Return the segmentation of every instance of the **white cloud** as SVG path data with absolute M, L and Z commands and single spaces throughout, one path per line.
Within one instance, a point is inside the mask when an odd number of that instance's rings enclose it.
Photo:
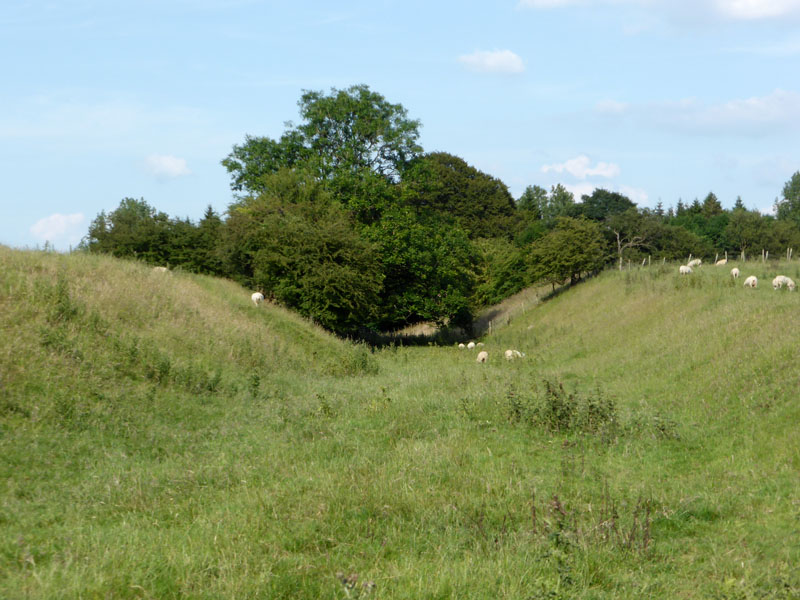
M 595 107 L 598 112 L 602 114 L 619 115 L 627 112 L 630 107 L 629 103 L 620 102 L 612 100 L 604 100 L 597 103 Z
M 607 118 L 628 118 L 673 131 L 702 135 L 732 135 L 756 137 L 800 129 L 800 93 L 778 89 L 768 95 L 726 101 L 721 103 L 705 103 L 693 98 L 642 105 L 630 105 L 608 101 L 595 105 L 596 112 Z
M 145 165 L 148 172 L 160 179 L 170 179 L 192 174 L 185 159 L 169 155 L 161 155 L 153 154 L 146 157 L 145 161 Z
M 38 221 L 30 227 L 29 231 L 37 240 L 43 243 L 48 242 L 57 248 L 64 249 L 68 246 L 78 244 L 83 236 L 85 227 L 85 216 L 81 213 L 76 213 L 67 215 L 55 213 Z
M 626 185 L 620 185 L 617 190 L 620 193 L 626 196 L 638 205 L 645 204 L 648 199 L 648 195 L 645 190 Z
M 583 154 L 562 163 L 542 166 L 541 171 L 544 173 L 552 172 L 561 173 L 566 172 L 577 178 L 582 180 L 592 176 L 611 178 L 618 176 L 620 172 L 619 166 L 613 163 L 599 162 L 593 167 L 589 158 Z
M 718 13 L 724 17 L 736 20 L 751 20 L 782 17 L 800 13 L 800 0 L 715 0 L 714 4 Z
M 704 19 L 708 16 L 715 16 L 724 20 L 742 21 L 772 19 L 800 16 L 800 0 L 696 0 L 690 3 L 676 2 L 672 0 L 520 0 L 518 4 L 519 8 L 547 9 L 571 6 L 586 6 L 629 5 L 640 6 L 650 9 L 659 9 L 668 15 L 681 15 L 685 18 L 693 15 Z
M 470 70 L 477 72 L 488 73 L 516 74 L 524 72 L 525 68 L 521 57 L 509 50 L 495 50 L 493 51 L 476 51 L 472 54 L 460 56 L 458 60 Z

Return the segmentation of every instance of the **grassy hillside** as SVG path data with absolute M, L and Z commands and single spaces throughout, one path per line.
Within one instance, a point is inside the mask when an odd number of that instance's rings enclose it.
M 474 352 L 448 347 L 388 348 L 375 353 L 341 341 L 276 307 L 252 307 L 248 292 L 229 282 L 175 273 L 164 277 L 141 265 L 90 256 L 65 256 L 0 249 L 0 399 L 0 598 L 794 598 L 800 596 L 800 407 L 796 348 L 800 294 L 772 290 L 768 283 L 778 270 L 800 282 L 800 265 L 746 264 L 742 275 L 756 273 L 763 287 L 750 291 L 728 280 L 728 270 L 705 267 L 691 277 L 680 277 L 673 266 L 603 274 L 517 316 L 484 340 L 491 361 L 476 365 Z M 505 348 L 519 348 L 527 357 L 511 363 L 500 358 Z

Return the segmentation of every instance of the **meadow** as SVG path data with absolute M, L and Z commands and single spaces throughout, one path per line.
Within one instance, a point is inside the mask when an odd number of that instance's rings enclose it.
M 674 264 L 605 272 L 518 313 L 483 338 L 490 362 L 476 365 L 474 352 L 447 345 L 370 347 L 345 341 L 274 305 L 252 306 L 249 291 L 225 280 L 182 273 L 156 274 L 146 265 L 97 256 L 0 249 L 0 598 L 16 599 L 89 598 L 432 598 L 696 598 L 737 599 L 800 598 L 800 371 L 797 367 L 800 294 L 770 288 L 777 272 L 800 281 L 800 262 L 749 262 L 739 268 L 760 278 L 753 291 L 730 279 L 729 268 L 706 266 L 680 277 Z M 509 363 L 501 357 L 506 348 L 520 349 L 526 357 Z

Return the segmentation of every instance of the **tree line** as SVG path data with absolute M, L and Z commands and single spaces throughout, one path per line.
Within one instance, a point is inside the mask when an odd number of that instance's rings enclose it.
M 363 85 L 328 93 L 305 91 L 299 101 L 300 125 L 289 124 L 279 139 L 249 136 L 221 161 L 231 177 L 232 200 L 223 216 L 209 206 L 199 222 L 169 217 L 141 199 L 125 198 L 113 212 L 101 212 L 92 222 L 83 244 L 84 249 L 234 279 L 342 334 L 388 330 L 423 321 L 469 327 L 474 311 L 540 281 L 560 286 L 606 266 L 653 256 L 670 260 L 724 253 L 780 252 L 800 241 L 800 171 L 787 182 L 773 218 L 745 208 L 740 198 L 726 211 L 713 193 L 688 205 L 679 200 L 675 208 L 640 208 L 623 194 L 598 188 L 578 201 L 560 184 L 549 189 L 531 185 L 515 200 L 504 183 L 446 152 L 425 152 L 418 143 L 420 122 L 409 118 L 406 110 Z

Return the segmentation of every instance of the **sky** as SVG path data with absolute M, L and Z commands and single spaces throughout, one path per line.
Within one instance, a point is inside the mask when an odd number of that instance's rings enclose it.
M 199 219 L 209 205 L 222 215 L 234 199 L 228 174 L 220 163 L 246 135 L 278 137 L 299 117 L 297 102 L 305 89 L 326 92 L 364 83 L 422 123 L 419 142 L 426 151 L 445 151 L 502 180 L 517 199 L 528 185 L 564 185 L 579 198 L 598 187 L 624 193 L 641 207 L 672 206 L 714 193 L 727 209 L 741 196 L 746 207 L 768 213 L 791 175 L 800 169 L 800 0 L 515 0 L 453 1 L 381 0 L 339 2 L 232 0 L 75 0 L 41 1 L 3 0 L 0 13 L 0 243 L 14 247 L 67 249 L 77 246 L 100 211 L 112 212 L 124 197 L 141 198 L 172 217 Z

